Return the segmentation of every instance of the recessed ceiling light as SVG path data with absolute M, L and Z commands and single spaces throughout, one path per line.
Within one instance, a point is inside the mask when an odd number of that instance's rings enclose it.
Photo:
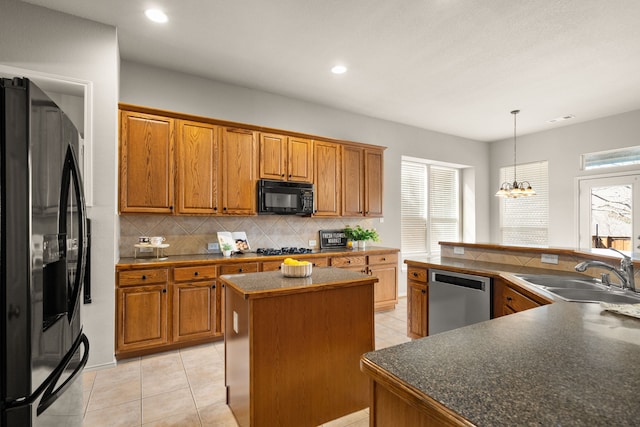
M 567 115 L 565 116 L 559 117 L 549 120 L 548 123 L 554 123 L 572 119 L 576 117 L 572 115 Z
M 344 74 L 347 70 L 347 68 L 345 66 L 341 65 L 337 65 L 333 67 L 332 66 L 331 72 L 335 74 Z
M 169 20 L 168 19 L 167 15 L 162 11 L 158 9 L 149 9 L 145 11 L 145 16 L 146 14 L 147 18 L 154 22 L 161 23 L 165 23 Z

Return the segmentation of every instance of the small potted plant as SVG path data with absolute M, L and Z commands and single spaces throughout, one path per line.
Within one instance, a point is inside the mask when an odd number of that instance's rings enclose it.
M 231 244 L 227 243 L 223 243 L 221 247 L 223 255 L 223 256 L 228 257 L 230 256 L 233 248 Z
M 379 235 L 375 229 L 365 229 L 358 225 L 354 228 L 348 225 L 347 225 L 344 230 L 346 238 L 357 242 L 357 246 L 362 249 L 365 249 L 365 242 L 368 240 L 379 241 Z

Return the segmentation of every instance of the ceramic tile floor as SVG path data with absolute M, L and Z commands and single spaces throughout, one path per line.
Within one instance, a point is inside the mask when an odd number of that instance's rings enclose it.
M 111 427 L 122 426 L 178 426 L 182 427 L 201 426 L 238 426 L 225 401 L 224 370 L 224 342 L 220 341 L 215 343 L 147 356 L 119 361 L 115 368 L 87 371 L 83 375 L 85 408 L 84 427 L 107 426 Z M 401 298 L 395 310 L 375 314 L 376 350 L 408 341 L 406 334 L 406 298 Z M 367 409 L 324 424 L 323 427 L 367 427 L 369 419 Z

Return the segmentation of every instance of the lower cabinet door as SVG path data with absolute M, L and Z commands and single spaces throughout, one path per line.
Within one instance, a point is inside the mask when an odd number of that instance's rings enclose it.
M 210 337 L 216 336 L 219 332 L 216 323 L 217 298 L 216 285 L 215 281 L 174 284 L 172 306 L 173 306 L 172 329 L 172 337 L 174 342 L 178 342 Z
M 374 299 L 376 311 L 377 310 L 393 309 L 398 302 L 397 293 L 397 265 L 384 265 L 380 266 L 369 266 L 369 274 L 378 277 L 379 281 L 374 286 Z
M 168 343 L 168 329 L 167 284 L 156 284 L 158 285 L 132 286 L 117 289 L 117 303 L 118 351 L 136 350 L 161 345 Z
M 419 338 L 427 336 L 428 332 L 428 288 L 426 284 L 408 281 L 407 286 L 408 290 L 407 313 L 407 335 L 411 338 Z

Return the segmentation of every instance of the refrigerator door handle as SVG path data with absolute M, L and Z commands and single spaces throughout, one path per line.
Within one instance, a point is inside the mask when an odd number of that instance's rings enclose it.
M 37 415 L 39 415 L 55 402 L 82 371 L 88 361 L 89 351 L 89 340 L 83 332 L 74 345 L 54 372 L 56 374 L 54 379 L 49 384 L 37 408 Z M 60 386 L 54 389 L 60 377 L 70 363 L 72 358 L 79 348 L 80 344 L 83 344 L 85 350 L 81 360 L 72 373 Z
M 76 375 L 82 371 L 88 360 L 89 352 L 89 340 L 83 332 L 76 340 L 73 346 L 65 356 L 57 367 L 51 373 L 47 378 L 31 395 L 9 402 L 5 406 L 6 409 L 23 407 L 33 404 L 41 394 L 46 393 L 42 400 L 46 400 L 47 394 L 52 395 L 51 391 L 79 348 L 80 344 L 84 344 L 85 352 L 81 361 L 72 374 L 55 392 L 56 394 L 50 402 L 40 411 L 40 407 L 43 403 L 41 402 L 38 408 L 38 415 L 53 403 L 68 386 Z

